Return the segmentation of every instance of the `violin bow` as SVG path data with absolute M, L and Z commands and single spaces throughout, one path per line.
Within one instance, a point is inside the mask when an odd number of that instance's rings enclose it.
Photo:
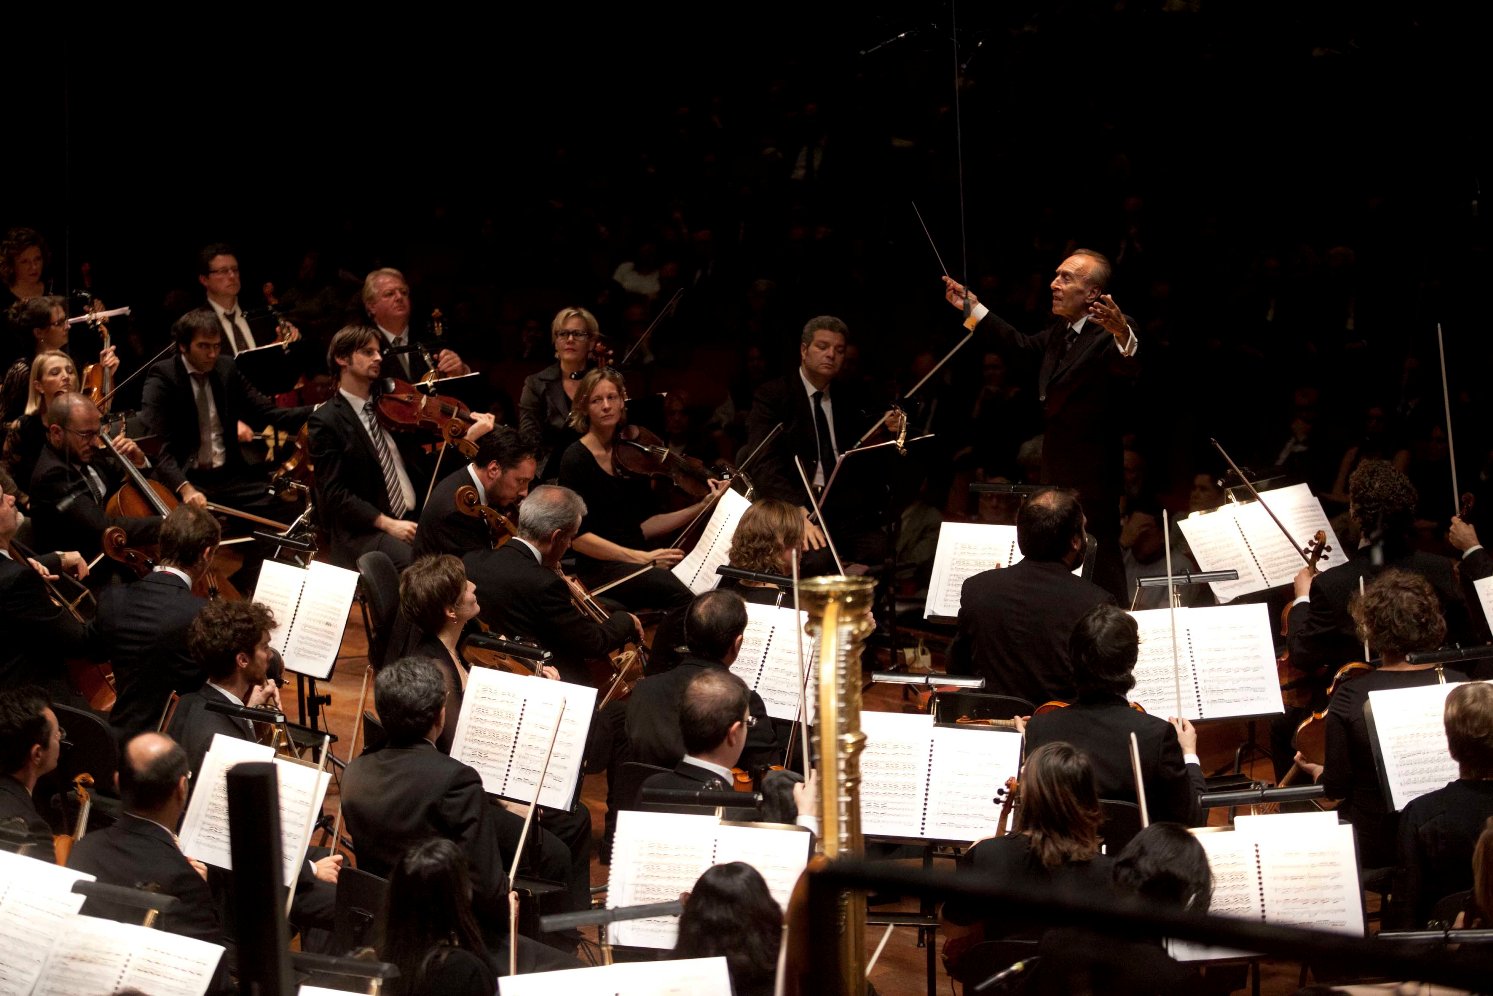
M 517 891 L 514 886 L 524 846 L 535 815 L 540 805 L 539 801 L 565 712 L 566 700 L 562 697 L 560 701 L 545 757 L 535 787 L 534 796 L 524 822 L 515 850 L 509 874 L 509 925 L 510 933 L 509 956 L 509 975 L 517 975 L 518 902 Z
M 1270 508 L 1253 484 L 1243 473 L 1227 452 L 1216 439 L 1210 437 L 1210 442 L 1224 458 L 1231 468 L 1248 489 L 1254 498 L 1266 512 L 1307 566 L 1311 566 L 1311 560 L 1304 546 L 1297 542 L 1286 527 Z
M 1453 507 L 1457 509 L 1459 514 L 1461 510 L 1461 492 L 1458 485 L 1457 470 L 1452 428 L 1452 415 L 1449 392 L 1445 349 L 1441 324 L 1437 322 L 1437 338 L 1440 361 L 1440 367 L 1446 423 L 1447 442 L 1453 492 Z
M 779 422 L 773 428 L 758 444 L 736 470 L 727 479 L 728 485 L 740 476 L 744 477 L 746 469 L 752 464 L 763 449 L 783 431 L 784 424 Z M 680 531 L 670 546 L 677 549 L 699 521 L 712 510 L 727 489 L 723 489 L 709 497 L 705 505 Z
M 800 699 L 794 725 L 790 731 L 790 737 L 785 762 L 791 758 L 794 745 L 794 736 L 803 728 L 805 740 L 805 749 L 802 756 L 803 772 L 806 783 L 812 772 L 807 748 L 806 715 L 806 699 L 808 692 L 808 677 L 804 649 L 804 626 L 799 603 L 799 564 L 800 550 L 794 549 L 791 558 L 791 574 L 793 585 L 793 609 L 795 621 L 797 656 L 800 681 Z
M 327 760 L 330 756 L 330 734 L 324 734 L 319 755 L 319 759 L 315 769 L 316 774 L 313 786 L 319 786 L 320 779 L 325 772 Z M 314 806 L 308 806 L 307 818 L 304 829 L 304 839 L 308 846 L 317 822 L 321 815 L 320 811 Z M 295 881 L 285 883 L 288 887 L 286 900 L 285 913 L 287 919 L 296 894 Z M 288 742 L 289 747 L 294 750 L 294 742 Z M 339 800 L 339 817 L 341 804 Z M 302 860 L 306 859 L 303 852 Z M 335 840 L 333 850 L 335 854 Z
M 1162 524 L 1167 580 L 1167 594 L 1170 619 L 1175 692 L 1176 714 L 1179 718 L 1182 714 L 1182 700 L 1180 674 L 1180 661 L 1177 634 L 1177 610 L 1175 581 L 1170 543 L 1169 512 L 1163 507 L 1162 514 Z
M 101 411 L 107 406 L 110 401 L 124 386 L 132 381 L 141 374 L 147 371 L 177 348 L 174 340 L 165 347 L 148 361 L 142 365 L 127 377 L 115 383 L 112 390 L 101 398 L 97 405 Z
M 684 292 L 684 287 L 676 290 L 664 307 L 649 325 L 643 334 L 627 351 L 617 365 L 619 367 L 625 367 L 633 354 L 644 344 L 661 321 L 675 309 Z
M 366 667 L 362 682 L 355 721 L 355 727 L 348 751 L 349 763 L 356 755 L 358 742 L 362 733 L 364 710 L 366 703 L 369 680 L 373 673 L 373 668 L 371 664 Z M 332 852 L 336 853 L 341 843 L 340 831 L 342 820 L 342 797 L 339 793 L 338 811 L 334 822 L 332 840 Z
M 1142 768 L 1137 737 L 1133 730 L 1129 735 L 1129 751 L 1142 830 L 1150 825 L 1147 802 L 1142 774 Z
M 814 495 L 799 458 L 795 453 L 794 463 L 808 499 L 819 524 L 840 574 L 844 576 L 844 568 L 831 537 L 820 506 Z

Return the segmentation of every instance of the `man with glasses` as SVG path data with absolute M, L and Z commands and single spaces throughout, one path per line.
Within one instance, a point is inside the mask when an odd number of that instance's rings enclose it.
M 131 517 L 106 515 L 107 503 L 127 479 L 120 459 L 128 460 L 139 470 L 148 466 L 143 451 L 121 431 L 112 442 L 119 459 L 109 453 L 102 440 L 101 414 L 93 402 L 83 395 L 69 392 L 55 397 L 48 405 L 44 418 L 46 444 L 39 455 L 30 484 L 35 546 L 49 550 L 76 550 L 90 560 L 100 554 L 102 532 L 112 525 L 124 528 L 131 545 L 154 543 L 160 527 L 160 516 Z
M 367 313 L 380 332 L 385 352 L 414 345 L 418 341 L 410 331 L 410 290 L 401 272 L 392 268 L 380 268 L 368 274 L 363 287 L 362 296 Z M 392 353 L 386 376 L 399 376 L 414 383 L 431 370 L 422 354 L 417 351 Z M 472 372 L 470 368 L 453 350 L 442 348 L 435 352 L 436 368 L 439 378 L 461 376 Z
M 33 795 L 38 780 L 56 768 L 65 731 L 60 727 L 47 697 L 40 689 L 30 687 L 0 691 L 0 846 L 14 851 L 21 844 L 26 855 L 48 862 L 55 862 L 53 831 L 36 807 Z
M 741 678 L 722 668 L 705 668 L 697 671 L 687 682 L 679 708 L 679 723 L 685 754 L 671 771 L 655 774 L 644 782 L 643 789 L 689 790 L 728 789 L 734 785 L 732 768 L 738 763 L 755 722 L 750 712 L 750 691 Z

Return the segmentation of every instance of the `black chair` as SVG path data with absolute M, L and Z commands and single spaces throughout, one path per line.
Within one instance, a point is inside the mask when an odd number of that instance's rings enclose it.
M 333 935 L 333 953 L 346 954 L 360 947 L 377 945 L 382 932 L 382 923 L 389 884 L 387 879 L 350 867 L 343 867 L 338 875 Z
M 386 731 L 381 722 L 369 712 L 365 711 L 363 715 L 363 748 L 361 753 L 368 754 L 381 749 L 387 744 L 388 739 Z
M 367 633 L 369 661 L 377 671 L 388 661 L 397 622 L 400 618 L 399 605 L 399 579 L 398 572 L 389 556 L 381 551 L 373 551 L 358 557 L 357 570 L 362 581 L 365 627 Z
M 638 810 L 646 808 L 639 804 L 638 800 L 643 782 L 655 774 L 665 772 L 671 769 L 636 761 L 622 762 L 618 769 L 618 781 L 614 796 L 618 810 Z
M 950 971 L 950 978 L 962 984 L 966 994 L 1004 990 L 1002 984 L 982 985 L 1010 967 L 1035 955 L 1038 949 L 1038 940 L 995 940 L 981 942 L 970 947 Z
M 1100 828 L 1100 833 L 1107 855 L 1115 856 L 1142 830 L 1139 804 L 1121 800 L 1099 799 L 1104 818 Z
M 954 724 L 960 717 L 976 720 L 984 719 L 1005 720 L 1020 716 L 1031 716 L 1036 708 L 1026 699 L 1014 696 L 957 690 L 933 692 L 930 703 L 930 710 L 936 723 Z
M 40 779 L 33 794 L 39 806 L 46 805 L 50 808 L 50 800 L 63 799 L 62 812 L 71 812 L 65 801 L 73 795 L 73 784 L 77 774 L 86 773 L 93 777 L 90 829 L 111 825 L 121 813 L 116 784 L 120 748 L 113 730 L 103 718 L 92 712 L 54 703 L 52 707 L 58 723 L 66 734 L 61 746 L 57 768 Z M 65 828 L 71 833 L 71 822 Z

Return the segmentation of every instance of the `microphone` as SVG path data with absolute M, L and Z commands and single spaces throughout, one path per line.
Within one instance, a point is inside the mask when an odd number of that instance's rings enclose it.
M 206 701 L 205 709 L 254 722 L 262 722 L 280 724 L 285 722 L 285 717 L 283 713 L 272 709 L 249 708 L 222 701 Z

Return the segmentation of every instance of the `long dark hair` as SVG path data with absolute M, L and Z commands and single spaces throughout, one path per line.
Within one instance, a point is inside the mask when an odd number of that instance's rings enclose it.
M 708 868 L 694 886 L 679 922 L 679 932 L 674 952 L 675 958 L 726 957 L 734 992 L 740 996 L 773 991 L 784 914 L 757 869 L 739 861 Z
M 1043 866 L 1050 869 L 1068 862 L 1091 860 L 1098 852 L 1102 814 L 1091 764 L 1085 752 L 1065 742 L 1052 742 L 1037 748 L 1027 759 L 1020 781 L 1022 830 L 1030 839 L 1031 851 Z
M 466 949 L 486 964 L 491 964 L 470 904 L 472 893 L 466 858 L 456 843 L 437 837 L 410 847 L 393 871 L 387 895 L 381 957 L 399 967 L 400 975 L 391 991 L 396 995 L 419 992 L 430 974 L 440 966 L 452 948 Z

